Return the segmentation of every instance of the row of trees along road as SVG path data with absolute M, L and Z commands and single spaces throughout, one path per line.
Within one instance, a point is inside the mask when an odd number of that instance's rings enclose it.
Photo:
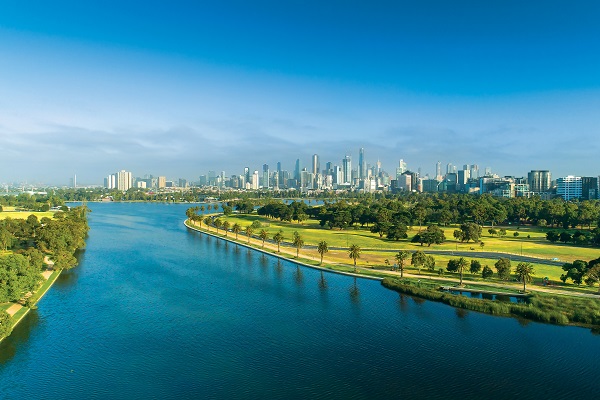
M 46 254 L 53 261 L 55 269 L 72 268 L 78 263 L 74 255 L 75 251 L 84 247 L 88 229 L 86 207 L 77 207 L 65 212 L 58 212 L 54 214 L 54 218 L 43 218 L 39 221 L 34 214 L 25 219 L 15 219 L 7 218 L 0 221 L 0 249 L 12 251 L 0 256 L 0 303 L 13 302 L 21 300 L 29 293 L 37 289 L 43 279 L 41 274 L 45 268 L 44 259 Z M 6 312 L 0 312 L 0 338 L 5 336 L 11 332 L 12 324 Z

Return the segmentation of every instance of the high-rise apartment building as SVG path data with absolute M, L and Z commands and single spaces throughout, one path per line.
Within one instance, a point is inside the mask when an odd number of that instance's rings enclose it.
M 166 186 L 166 177 L 164 176 L 159 176 L 158 179 L 158 188 L 165 188 Z
M 342 162 L 343 180 L 343 184 L 351 184 L 352 175 L 351 174 L 352 169 L 351 166 L 351 156 L 347 155 L 346 155 Z
M 263 164 L 263 187 L 266 189 L 270 188 L 269 187 L 269 165 L 267 164 Z
M 551 173 L 547 170 L 533 170 L 528 173 L 528 178 L 529 190 L 534 193 L 542 193 L 546 192 L 550 189 L 551 185 Z
M 367 178 L 366 165 L 364 158 L 364 148 L 360 148 L 359 151 L 359 172 L 358 170 L 359 176 L 357 177 L 361 180 L 363 180 Z
M 256 170 L 255 170 L 252 176 L 251 184 L 251 188 L 255 190 L 258 190 L 259 188 L 259 172 Z
M 557 178 L 557 195 L 561 196 L 564 200 L 568 201 L 572 199 L 581 198 L 582 196 L 582 178 L 575 176 L 569 176 L 565 177 Z
M 118 172 L 117 171 L 115 180 L 116 184 L 116 189 L 123 191 L 127 191 L 131 188 L 133 184 L 133 180 L 132 173 L 124 170 L 122 170 Z
M 436 172 L 435 179 L 439 181 L 441 181 L 442 177 L 441 163 L 439 160 L 436 164 Z M 436 189 L 437 191 L 437 188 Z
M 317 154 L 313 154 L 312 159 L 312 172 L 315 176 L 316 175 L 319 173 L 320 173 L 320 166 L 319 157 Z

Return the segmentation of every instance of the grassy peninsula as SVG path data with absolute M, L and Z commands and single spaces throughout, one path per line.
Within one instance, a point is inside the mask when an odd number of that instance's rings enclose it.
M 323 225 L 319 220 L 306 217 L 294 222 L 255 213 L 197 214 L 198 209 L 190 208 L 186 223 L 189 227 L 314 267 L 340 272 L 383 279 L 383 285 L 399 292 L 441 302 L 464 309 L 558 324 L 572 324 L 596 327 L 600 326 L 600 305 L 597 282 L 590 278 L 594 263 L 584 263 L 592 266 L 579 281 L 568 282 L 577 274 L 569 266 L 578 265 L 578 260 L 599 258 L 600 251 L 594 247 L 550 242 L 546 237 L 547 228 L 533 226 L 511 226 L 495 225 L 494 230 L 482 229 L 478 241 L 465 241 L 454 235 L 462 224 L 449 224 L 439 227 L 444 236 L 442 243 L 423 244 L 411 239 L 427 230 L 426 226 L 408 226 L 405 238 L 390 240 L 367 226 L 356 226 L 345 229 L 334 229 Z M 458 286 L 462 276 L 463 288 L 509 294 L 521 294 L 524 288 L 528 296 L 527 302 L 518 304 L 471 298 L 440 292 L 440 286 Z M 519 274 L 519 267 L 524 265 L 529 273 Z M 458 270 L 453 267 L 460 262 L 465 265 Z M 500 229 L 506 230 L 502 236 L 495 233 Z

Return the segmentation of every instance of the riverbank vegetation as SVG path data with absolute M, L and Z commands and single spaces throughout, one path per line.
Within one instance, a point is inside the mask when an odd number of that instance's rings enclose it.
M 385 278 L 382 282 L 383 286 L 391 290 L 429 300 L 436 301 L 456 307 L 495 315 L 519 317 L 541 322 L 565 325 L 572 324 L 587 326 L 600 327 L 600 301 L 590 298 L 560 296 L 547 293 L 531 293 L 524 302 L 516 303 L 493 300 L 486 300 L 457 295 L 439 290 L 439 284 L 420 281 Z
M 24 219 L 8 217 L 0 221 L 0 340 L 9 334 L 16 321 L 5 311 L 14 306 L 28 308 L 34 307 L 40 296 L 39 292 L 45 292 L 57 276 L 58 271 L 76 266 L 77 262 L 75 252 L 85 246 L 85 240 L 89 227 L 87 223 L 87 215 L 88 209 L 84 206 L 55 212 L 52 218 L 43 217 L 40 221 L 34 213 Z M 42 274 L 47 271 L 46 280 Z M 48 263 L 43 262 L 46 258 Z

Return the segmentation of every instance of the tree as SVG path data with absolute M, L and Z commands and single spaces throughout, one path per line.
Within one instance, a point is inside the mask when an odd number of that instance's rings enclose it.
M 567 273 L 561 275 L 560 279 L 564 282 L 568 279 L 572 280 L 574 284 L 580 285 L 583 281 L 584 277 L 587 273 L 589 267 L 587 262 L 582 260 L 576 260 L 572 263 L 566 263 L 561 267 Z
M 4 227 L 0 227 L 0 249 L 5 251 L 12 246 L 13 241 L 14 237 L 12 233 L 6 228 Z
M 498 235 L 499 237 L 503 237 L 506 236 L 507 232 L 505 228 L 500 228 L 498 231 Z
M 279 254 L 280 250 L 280 244 L 284 239 L 283 232 L 284 231 L 280 230 L 275 234 L 274 233 L 273 240 L 276 244 L 277 242 L 277 251 Z
M 429 248 L 432 244 L 441 244 L 446 240 L 445 235 L 442 229 L 435 225 L 429 225 L 425 232 L 418 233 L 413 237 L 412 242 L 414 243 L 419 242 L 422 247 L 424 243 L 428 243 L 427 244 Z
M 236 222 L 232 227 L 232 232 L 235 233 L 236 237 L 236 240 L 238 240 L 238 235 L 241 230 L 241 226 Z
M 526 290 L 526 283 L 532 282 L 532 277 L 534 274 L 533 264 L 526 262 L 522 262 L 517 265 L 515 270 L 516 274 L 523 283 L 523 292 L 527 291 Z
M 480 261 L 476 260 L 471 260 L 470 267 L 470 273 L 475 274 L 479 273 L 481 271 L 482 267 Z
M 493 275 L 493 271 L 489 266 L 485 265 L 483 268 L 482 272 L 482 276 L 485 280 Z
M 425 264 L 426 260 L 426 256 L 424 252 L 419 250 L 413 253 L 411 259 L 411 265 L 416 266 L 420 274 L 421 267 Z
M 324 254 L 328 252 L 328 247 L 327 242 L 323 240 L 324 241 L 319 242 L 318 247 L 317 245 L 317 250 L 320 255 L 320 265 L 324 264 L 323 263 L 323 258 Z
M 205 217 L 203 222 L 204 222 L 207 227 L 208 231 L 210 231 L 210 225 L 212 222 L 212 218 L 208 216 L 206 217 Z
M 555 230 L 551 230 L 546 233 L 546 239 L 553 243 L 557 242 L 559 240 L 560 236 Z
M 217 218 L 214 222 L 215 227 L 216 227 L 217 233 L 217 235 L 220 228 L 221 228 L 223 223 L 222 220 L 218 219 Z
M 506 280 L 510 277 L 511 267 L 511 263 L 510 259 L 506 258 L 501 258 L 495 263 L 495 267 L 497 271 L 499 279 Z
M 426 258 L 424 265 L 425 268 L 432 272 L 435 271 L 436 262 L 434 257 L 431 255 L 427 255 Z
M 481 235 L 482 229 L 480 225 L 473 223 L 465 223 L 460 226 L 460 233 L 457 238 L 456 234 L 455 237 L 462 241 L 466 241 L 467 243 L 471 240 L 478 242 Z
M 226 216 L 228 216 L 232 214 L 233 210 L 231 206 L 227 205 L 223 205 L 223 214 Z
M 489 230 L 488 228 L 488 233 L 492 236 L 494 236 L 498 234 L 498 231 L 494 228 L 490 228 Z
M 588 279 L 586 281 L 589 285 L 593 285 L 594 283 L 599 282 L 600 283 L 600 259 L 598 259 L 590 261 L 589 266 L 591 266 L 587 272 Z M 599 285 L 599 294 L 600 292 L 600 284 Z
M 245 231 L 245 235 L 246 233 L 248 243 L 250 243 L 250 239 L 252 235 L 254 230 L 253 229 L 251 225 L 247 226 L 246 225 Z
M 226 220 L 222 223 L 222 226 L 225 232 L 225 236 L 227 237 L 228 235 L 228 231 L 230 227 L 230 222 Z
M 462 286 L 463 276 L 464 273 L 469 266 L 469 262 L 463 257 L 461 257 L 458 261 L 457 267 L 457 271 L 458 271 L 460 275 L 459 286 Z
M 389 226 L 389 227 L 387 231 L 387 238 L 391 240 L 396 240 L 403 239 L 407 238 L 407 233 L 408 229 L 406 225 L 399 223 Z
M 268 233 L 265 229 L 261 229 L 260 233 L 259 231 L 259 236 L 262 241 L 262 246 L 264 249 L 264 245 L 265 241 L 268 237 Z
M 354 270 L 356 273 L 356 263 L 358 258 L 360 258 L 361 249 L 358 245 L 352 244 L 349 248 L 349 257 L 353 259 L 354 265 Z
M 571 241 L 572 239 L 572 235 L 565 231 L 562 231 L 559 236 L 559 240 L 564 243 L 567 243 Z
M 0 340 L 10 335 L 10 334 L 12 330 L 12 321 L 10 315 L 5 311 L 4 310 L 0 310 Z
M 300 249 L 304 246 L 304 241 L 301 235 L 296 231 L 295 231 L 293 235 L 293 239 L 292 243 L 294 247 L 295 247 L 297 251 L 297 255 L 296 258 L 298 258 Z
M 408 259 L 409 255 L 409 251 L 403 250 L 396 254 L 395 258 L 398 264 L 401 274 L 401 278 L 403 278 L 404 264 L 404 262 Z
M 482 241 L 481 240 L 480 244 L 479 244 L 481 249 L 483 250 L 483 249 L 485 245 L 486 244 Z

